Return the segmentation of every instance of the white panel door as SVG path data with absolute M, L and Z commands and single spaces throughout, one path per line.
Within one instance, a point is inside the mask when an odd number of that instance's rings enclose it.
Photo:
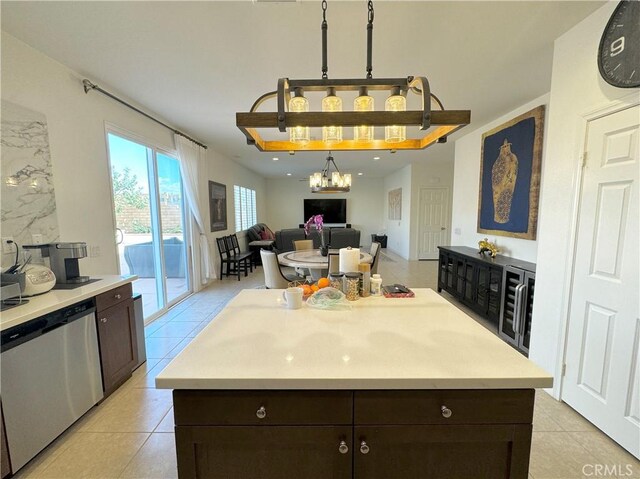
M 449 192 L 448 188 L 421 188 L 420 192 L 419 209 L 419 244 L 418 259 L 438 259 L 438 246 L 449 245 L 449 235 L 447 229 L 449 210 L 448 206 L 449 202 Z
M 639 194 L 639 139 L 640 107 L 636 106 L 588 122 L 587 128 L 586 161 L 583 171 L 570 306 L 566 358 L 566 374 L 563 384 L 562 399 L 636 456 L 640 458 L 640 396 L 639 344 L 640 338 L 639 299 Z

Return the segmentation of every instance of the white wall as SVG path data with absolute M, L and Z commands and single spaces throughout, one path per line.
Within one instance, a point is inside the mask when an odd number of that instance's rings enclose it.
M 381 193 L 383 189 L 383 180 L 379 178 L 369 178 L 354 176 L 350 193 L 332 194 L 326 198 L 347 198 L 347 222 L 351 223 L 352 227 L 361 231 L 360 244 L 365 245 L 370 244 L 370 234 L 379 233 L 383 228 L 383 205 Z M 267 224 L 274 231 L 289 228 L 296 228 L 305 221 L 303 209 L 303 199 L 308 198 L 317 199 L 320 195 L 310 193 L 308 181 L 300 181 L 296 178 L 289 178 L 285 179 L 267 179 Z
M 536 263 L 538 244 L 537 240 L 527 240 L 502 236 L 493 236 L 477 232 L 477 224 L 482 136 L 486 132 L 540 105 L 549 105 L 549 95 L 547 94 L 533 100 L 489 123 L 476 128 L 475 130 L 455 141 L 455 168 L 453 186 L 452 231 L 451 244 L 458 246 L 468 246 L 476 248 L 479 241 L 487 237 L 498 245 L 502 255 Z M 543 172 L 548 141 L 547 134 L 549 122 L 545 121 L 543 152 Z M 541 185 L 545 182 L 544 172 L 541 179 Z M 538 235 L 541 230 L 538 226 Z
M 201 178 L 200 189 L 200 199 L 205 223 L 209 226 L 210 214 L 208 195 L 208 181 L 214 181 L 226 185 L 227 203 L 227 230 L 212 232 L 207 228 L 207 235 L 216 270 L 216 275 L 219 275 L 219 264 L 220 259 L 215 238 L 235 233 L 234 185 L 242 186 L 256 191 L 257 222 L 267 222 L 267 208 L 266 204 L 269 200 L 266 190 L 266 180 L 261 176 L 209 148 L 207 152 L 208 172 Z M 238 233 L 239 241 L 243 250 L 247 250 L 244 233 Z
M 411 199 L 410 243 L 410 260 L 418 260 L 419 240 L 419 210 L 420 192 L 421 188 L 434 187 L 443 187 L 448 188 L 449 194 L 449 203 L 447 223 L 447 227 L 450 232 L 451 225 L 451 200 L 453 187 L 454 161 L 453 157 L 448 160 L 437 162 L 432 162 L 428 157 L 428 150 L 426 150 L 424 161 L 412 163 L 411 176 L 411 188 L 412 192 Z M 437 145 L 431 148 L 437 148 Z
M 384 212 L 383 220 L 385 227 L 385 231 L 388 236 L 387 247 L 386 248 L 408 260 L 410 256 L 412 205 L 412 170 L 413 166 L 411 164 L 384 178 L 383 194 Z M 390 191 L 398 188 L 402 188 L 402 207 L 400 220 L 389 220 L 388 195 Z
M 2 98 L 35 111 L 43 113 L 47 118 L 60 236 L 61 241 L 86 241 L 89 246 L 99 246 L 101 253 L 100 257 L 86 258 L 80 262 L 81 272 L 85 274 L 115 274 L 117 270 L 117 259 L 114 233 L 110 174 L 108 166 L 105 130 L 105 122 L 109 122 L 129 131 L 134 132 L 152 142 L 169 150 L 174 150 L 172 133 L 160 126 L 104 96 L 96 93 L 84 94 L 80 75 L 15 38 L 3 32 L 1 49 L 2 59 Z
M 98 93 L 85 94 L 81 84 L 82 76 L 13 37 L 3 32 L 1 48 L 2 60 L 2 98 L 44 114 L 47 119 L 61 241 L 86 241 L 89 246 L 99 246 L 101 253 L 100 257 L 85 258 L 80 262 L 81 272 L 88 275 L 117 273 L 117 252 L 114 239 L 115 230 L 111 197 L 111 177 L 108 164 L 105 129 L 107 123 L 129 132 L 148 143 L 171 151 L 175 150 L 172 132 Z M 208 234 L 213 256 L 217 257 L 214 237 L 234 232 L 233 184 L 254 188 L 257 194 L 259 222 L 266 218 L 265 179 L 208 148 L 207 153 L 208 170 L 201 178 L 201 207 L 205 223 L 209 225 L 208 179 L 227 185 L 227 202 L 228 230 Z M 102 85 L 98 79 L 91 79 L 107 90 L 114 91 L 107 85 Z
M 547 145 L 544 153 L 539 224 L 536 288 L 530 358 L 558 378 L 560 374 L 564 339 L 563 334 L 567 313 L 565 308 L 569 291 L 567 285 L 571 273 L 569 265 L 572 224 L 576 213 L 573 207 L 579 168 L 584 124 L 580 120 L 583 115 L 598 108 L 608 106 L 612 101 L 639 91 L 612 87 L 599 77 L 596 58 L 600 37 L 617 2 L 609 2 L 555 41 L 548 121 Z M 560 381 L 556 379 L 553 393 L 558 397 Z

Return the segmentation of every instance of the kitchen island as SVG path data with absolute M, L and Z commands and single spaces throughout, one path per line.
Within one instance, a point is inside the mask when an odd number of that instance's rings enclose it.
M 361 298 L 347 310 L 329 311 L 311 309 L 289 310 L 282 307 L 280 290 L 243 290 L 156 378 L 156 387 L 174 389 L 174 412 L 179 478 L 368 478 L 527 478 L 535 388 L 551 387 L 553 378 L 430 289 L 415 289 L 416 298 Z

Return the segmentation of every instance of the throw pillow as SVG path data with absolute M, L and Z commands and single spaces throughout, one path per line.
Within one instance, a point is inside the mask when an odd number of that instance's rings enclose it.
M 260 230 L 260 236 L 261 240 L 270 240 L 268 233 L 266 231 L 262 230 L 261 232 Z
M 271 240 L 275 240 L 275 236 L 272 230 L 271 230 L 267 227 L 265 227 L 265 231 L 268 237 L 265 239 Z

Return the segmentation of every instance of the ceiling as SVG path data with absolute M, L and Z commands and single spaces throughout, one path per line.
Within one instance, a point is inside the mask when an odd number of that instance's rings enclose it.
M 316 79 L 321 76 L 320 1 L 243 1 L 96 2 L 90 1 L 1 2 L 2 29 L 62 63 L 106 89 L 134 100 L 137 104 L 214 149 L 266 177 L 304 177 L 324 166 L 325 152 L 278 154 L 279 162 L 271 159 L 276 156 L 246 145 L 245 138 L 235 126 L 235 112 L 248 110 L 259 95 L 276 89 L 277 78 Z M 428 76 L 432 90 L 448 109 L 471 109 L 473 123 L 454 135 L 453 139 L 549 91 L 554 40 L 605 2 L 599 1 L 484 1 L 375 1 L 373 77 Z M 329 78 L 361 78 L 365 77 L 367 2 L 329 0 L 327 13 Z M 380 178 L 414 161 L 453 161 L 453 141 L 417 152 L 335 152 L 335 158 L 340 170 Z M 344 97 L 344 109 L 351 109 L 352 97 Z M 376 109 L 382 108 L 385 98 L 376 98 Z

